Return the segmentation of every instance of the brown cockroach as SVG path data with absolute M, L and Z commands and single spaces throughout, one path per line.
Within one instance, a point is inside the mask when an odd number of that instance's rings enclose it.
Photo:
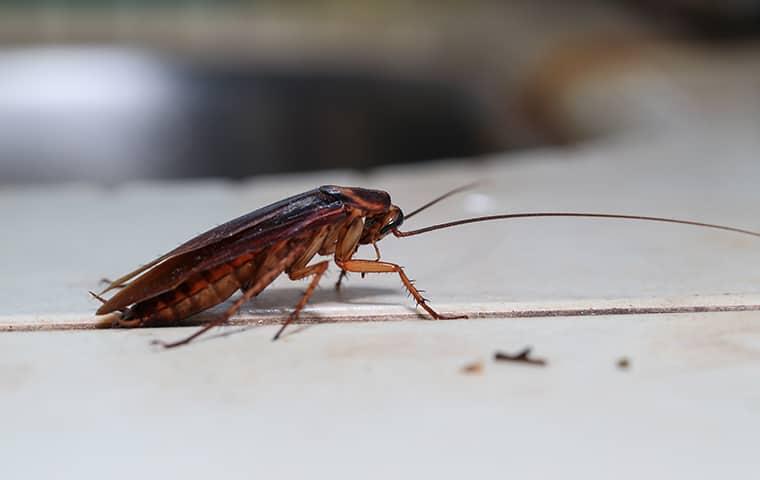
M 111 327 L 145 327 L 175 325 L 186 318 L 223 302 L 240 289 L 243 294 L 221 316 L 182 340 L 161 344 L 168 348 L 188 343 L 210 329 L 223 324 L 248 301 L 260 293 L 284 272 L 293 281 L 311 276 L 311 281 L 302 297 L 273 338 L 277 339 L 288 325 L 298 318 L 328 267 L 328 259 L 309 264 L 316 255 L 331 256 L 341 272 L 336 288 L 347 272 L 370 273 L 396 273 L 417 304 L 435 319 L 466 318 L 461 316 L 446 316 L 435 311 L 399 265 L 381 260 L 377 242 L 389 234 L 399 237 L 407 237 L 463 224 L 495 220 L 536 217 L 582 217 L 652 221 L 682 224 L 723 230 L 760 237 L 760 233 L 738 228 L 700 222 L 659 217 L 597 213 L 555 212 L 521 213 L 486 216 L 454 221 L 406 232 L 398 230 L 404 220 L 471 185 L 452 190 L 406 215 L 392 201 L 387 191 L 327 185 L 285 199 L 230 221 L 197 236 L 157 259 L 115 280 L 99 295 L 91 294 L 104 303 L 95 313 L 112 315 Z M 376 259 L 353 259 L 359 245 L 373 245 Z M 118 287 L 118 292 L 108 300 L 99 296 Z

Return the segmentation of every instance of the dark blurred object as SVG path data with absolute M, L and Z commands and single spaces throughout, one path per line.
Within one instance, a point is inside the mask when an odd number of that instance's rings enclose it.
M 376 165 L 465 156 L 552 144 L 570 144 L 644 129 L 657 134 L 702 123 L 757 122 L 760 45 L 741 36 L 757 31 L 758 1 L 618 0 L 536 0 L 437 2 L 320 0 L 302 2 L 168 0 L 160 3 L 83 0 L 68 2 L 18 2 L 0 11 L 0 183 L 71 180 L 116 182 L 129 179 L 211 176 L 241 177 L 262 173 L 337 168 L 366 168 Z M 708 42 L 716 37 L 700 33 L 702 23 L 736 41 Z
M 760 36 L 760 1 L 756 0 L 631 0 L 635 3 L 642 4 L 656 13 L 664 15 L 673 22 L 701 36 L 707 36 L 712 39 L 723 39 L 732 40 L 744 37 L 755 37 Z
M 341 168 L 361 169 L 377 165 L 414 162 L 451 157 L 474 156 L 488 151 L 482 118 L 473 99 L 460 89 L 431 79 L 396 78 L 383 74 L 331 71 L 297 71 L 258 66 L 252 69 L 226 67 L 213 70 L 191 70 L 184 78 L 188 87 L 192 109 L 194 156 L 214 160 L 207 163 L 197 160 L 186 174 L 196 176 L 219 175 L 237 177 L 259 173 Z
M 246 64 L 208 66 L 184 63 L 131 48 L 46 48 L 16 49 L 0 54 L 0 143 L 0 179 L 3 183 L 72 180 L 118 181 L 136 178 L 220 176 L 241 177 L 264 173 L 334 168 L 365 168 L 375 165 L 481 154 L 487 149 L 474 102 L 456 88 L 432 80 L 397 78 L 382 74 L 288 69 Z

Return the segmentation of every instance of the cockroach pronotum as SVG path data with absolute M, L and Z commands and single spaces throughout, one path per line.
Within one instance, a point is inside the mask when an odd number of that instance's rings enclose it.
M 381 260 L 377 242 L 389 234 L 399 237 L 406 237 L 469 223 L 529 217 L 581 217 L 653 221 L 682 224 L 717 229 L 760 237 L 760 233 L 739 228 L 693 221 L 659 217 L 598 213 L 556 212 L 518 213 L 478 217 L 448 222 L 410 231 L 398 230 L 405 220 L 446 198 L 471 186 L 457 188 L 431 201 L 405 216 L 400 208 L 392 203 L 388 192 L 361 188 L 327 185 L 290 197 L 237 218 L 197 236 L 157 259 L 111 282 L 101 294 L 91 294 L 103 303 L 96 314 L 111 314 L 111 327 L 145 327 L 175 325 L 185 318 L 224 302 L 239 289 L 243 294 L 221 316 L 182 340 L 161 344 L 168 348 L 186 344 L 214 327 L 222 325 L 248 301 L 259 294 L 281 274 L 286 273 L 293 281 L 311 276 L 311 281 L 302 297 L 273 338 L 277 339 L 288 325 L 298 318 L 328 267 L 329 259 L 309 264 L 316 255 L 331 255 L 341 271 L 336 288 L 347 272 L 370 273 L 396 273 L 417 304 L 435 319 L 466 318 L 459 316 L 445 316 L 435 311 L 399 265 Z M 373 245 L 376 259 L 353 259 L 359 245 Z M 101 298 L 102 293 L 119 288 L 118 292 L 109 299 Z

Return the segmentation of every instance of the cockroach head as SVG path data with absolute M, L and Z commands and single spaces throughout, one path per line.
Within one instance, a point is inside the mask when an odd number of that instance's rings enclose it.
M 374 190 L 356 187 L 346 187 L 331 185 L 326 185 L 319 188 L 322 193 L 329 195 L 343 202 L 347 207 L 359 210 L 364 215 L 364 229 L 360 240 L 360 244 L 368 244 L 378 241 L 403 223 L 404 215 L 399 207 L 391 203 L 390 195 L 386 192 L 381 190 Z
M 360 242 L 362 244 L 367 244 L 375 242 L 385 237 L 386 235 L 402 225 L 404 220 L 404 215 L 401 209 L 395 205 L 391 205 L 387 211 L 374 215 L 369 215 L 365 218 L 364 225 L 364 230 Z

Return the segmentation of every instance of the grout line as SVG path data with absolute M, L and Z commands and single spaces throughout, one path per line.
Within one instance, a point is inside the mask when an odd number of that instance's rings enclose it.
M 448 313 L 465 314 L 471 319 L 491 319 L 594 316 L 678 314 L 760 311 L 760 303 L 718 305 L 710 304 L 671 306 L 623 306 L 576 308 L 491 309 L 472 309 L 460 308 L 453 310 L 441 310 Z M 416 319 L 421 320 L 431 320 L 425 314 L 412 311 L 403 311 L 378 314 L 338 314 L 305 312 L 295 324 L 343 323 L 405 321 Z M 0 320 L 0 332 L 62 331 L 75 330 L 90 330 L 103 329 L 93 316 L 86 319 L 39 322 L 18 322 L 12 323 Z M 233 326 L 279 325 L 285 317 L 285 313 L 256 315 L 251 313 L 234 316 L 226 325 Z M 212 313 L 201 313 L 176 326 L 198 326 L 206 323 L 216 316 Z

